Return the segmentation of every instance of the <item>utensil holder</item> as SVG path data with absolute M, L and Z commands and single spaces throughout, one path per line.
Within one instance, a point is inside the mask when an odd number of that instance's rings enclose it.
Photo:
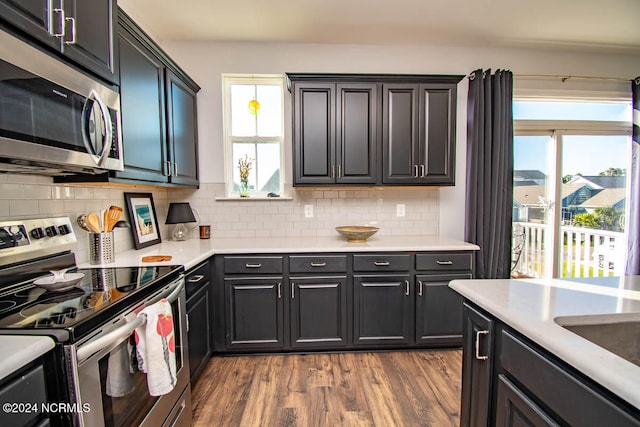
M 90 264 L 103 264 L 115 262 L 114 247 L 114 232 L 108 232 L 106 233 L 89 233 L 89 244 L 90 258 L 89 260 Z

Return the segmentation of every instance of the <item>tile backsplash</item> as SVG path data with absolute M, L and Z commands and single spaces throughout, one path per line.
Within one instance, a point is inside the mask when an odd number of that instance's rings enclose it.
M 128 192 L 152 193 L 162 239 L 169 240 L 170 228 L 164 224 L 169 202 L 188 201 L 197 211 L 203 224 L 211 225 L 212 237 L 243 237 L 330 236 L 335 235 L 334 227 L 341 225 L 374 225 L 380 228 L 379 235 L 437 235 L 439 231 L 439 190 L 435 188 L 353 188 L 293 189 L 293 198 L 272 200 L 224 200 L 224 184 L 202 183 L 199 190 L 153 189 L 138 187 L 125 188 L 115 187 L 65 185 L 53 184 L 51 178 L 28 175 L 0 174 L 0 219 L 5 220 L 57 216 L 67 216 L 71 218 L 78 238 L 76 256 L 78 263 L 88 260 L 88 234 L 74 224 L 76 217 L 83 213 L 105 209 L 111 205 L 120 205 L 126 210 L 123 219 L 128 219 L 123 193 Z M 133 248 L 133 240 L 129 229 L 115 229 L 116 253 Z M 397 204 L 405 204 L 405 217 L 396 216 Z M 313 218 L 305 218 L 305 205 L 313 205 Z M 193 238 L 197 238 L 197 229 L 190 232 Z

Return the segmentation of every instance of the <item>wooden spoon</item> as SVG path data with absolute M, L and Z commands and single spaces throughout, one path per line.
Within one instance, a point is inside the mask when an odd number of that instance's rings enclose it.
M 100 220 L 98 216 L 95 212 L 90 212 L 87 216 L 85 220 L 87 227 L 94 233 L 99 233 L 101 232 L 100 225 Z
M 111 232 L 116 224 L 120 219 L 122 215 L 123 211 L 122 207 L 111 205 L 105 214 L 105 223 L 104 227 L 106 232 Z

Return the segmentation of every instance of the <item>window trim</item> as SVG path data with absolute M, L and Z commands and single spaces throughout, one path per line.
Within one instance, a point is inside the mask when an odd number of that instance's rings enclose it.
M 235 171 L 235 165 L 233 165 L 233 155 L 232 144 L 236 142 L 259 143 L 264 142 L 272 143 L 276 140 L 280 145 L 280 189 L 278 194 L 282 196 L 285 186 L 285 135 L 284 131 L 285 113 L 285 102 L 284 98 L 285 84 L 284 74 L 243 74 L 223 73 L 221 77 L 222 91 L 223 140 L 224 172 L 225 199 L 246 200 L 239 197 L 239 193 L 233 190 L 233 175 Z M 269 84 L 277 84 L 280 88 L 282 115 L 280 136 L 274 136 L 262 137 L 258 136 L 246 137 L 232 137 L 231 132 L 231 102 L 230 89 L 232 84 L 248 84 L 252 85 Z M 249 200 L 264 199 L 274 199 L 267 197 L 266 193 L 260 192 L 252 192 Z

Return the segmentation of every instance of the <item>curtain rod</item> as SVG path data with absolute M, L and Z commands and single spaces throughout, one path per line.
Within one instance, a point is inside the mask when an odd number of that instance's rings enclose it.
M 514 74 L 514 77 L 531 78 L 538 78 L 545 79 L 543 78 L 552 79 L 559 79 L 564 82 L 570 79 L 598 80 L 616 81 L 620 81 L 629 82 L 634 80 L 634 79 L 614 77 L 583 76 L 581 75 L 554 75 L 532 74 Z

